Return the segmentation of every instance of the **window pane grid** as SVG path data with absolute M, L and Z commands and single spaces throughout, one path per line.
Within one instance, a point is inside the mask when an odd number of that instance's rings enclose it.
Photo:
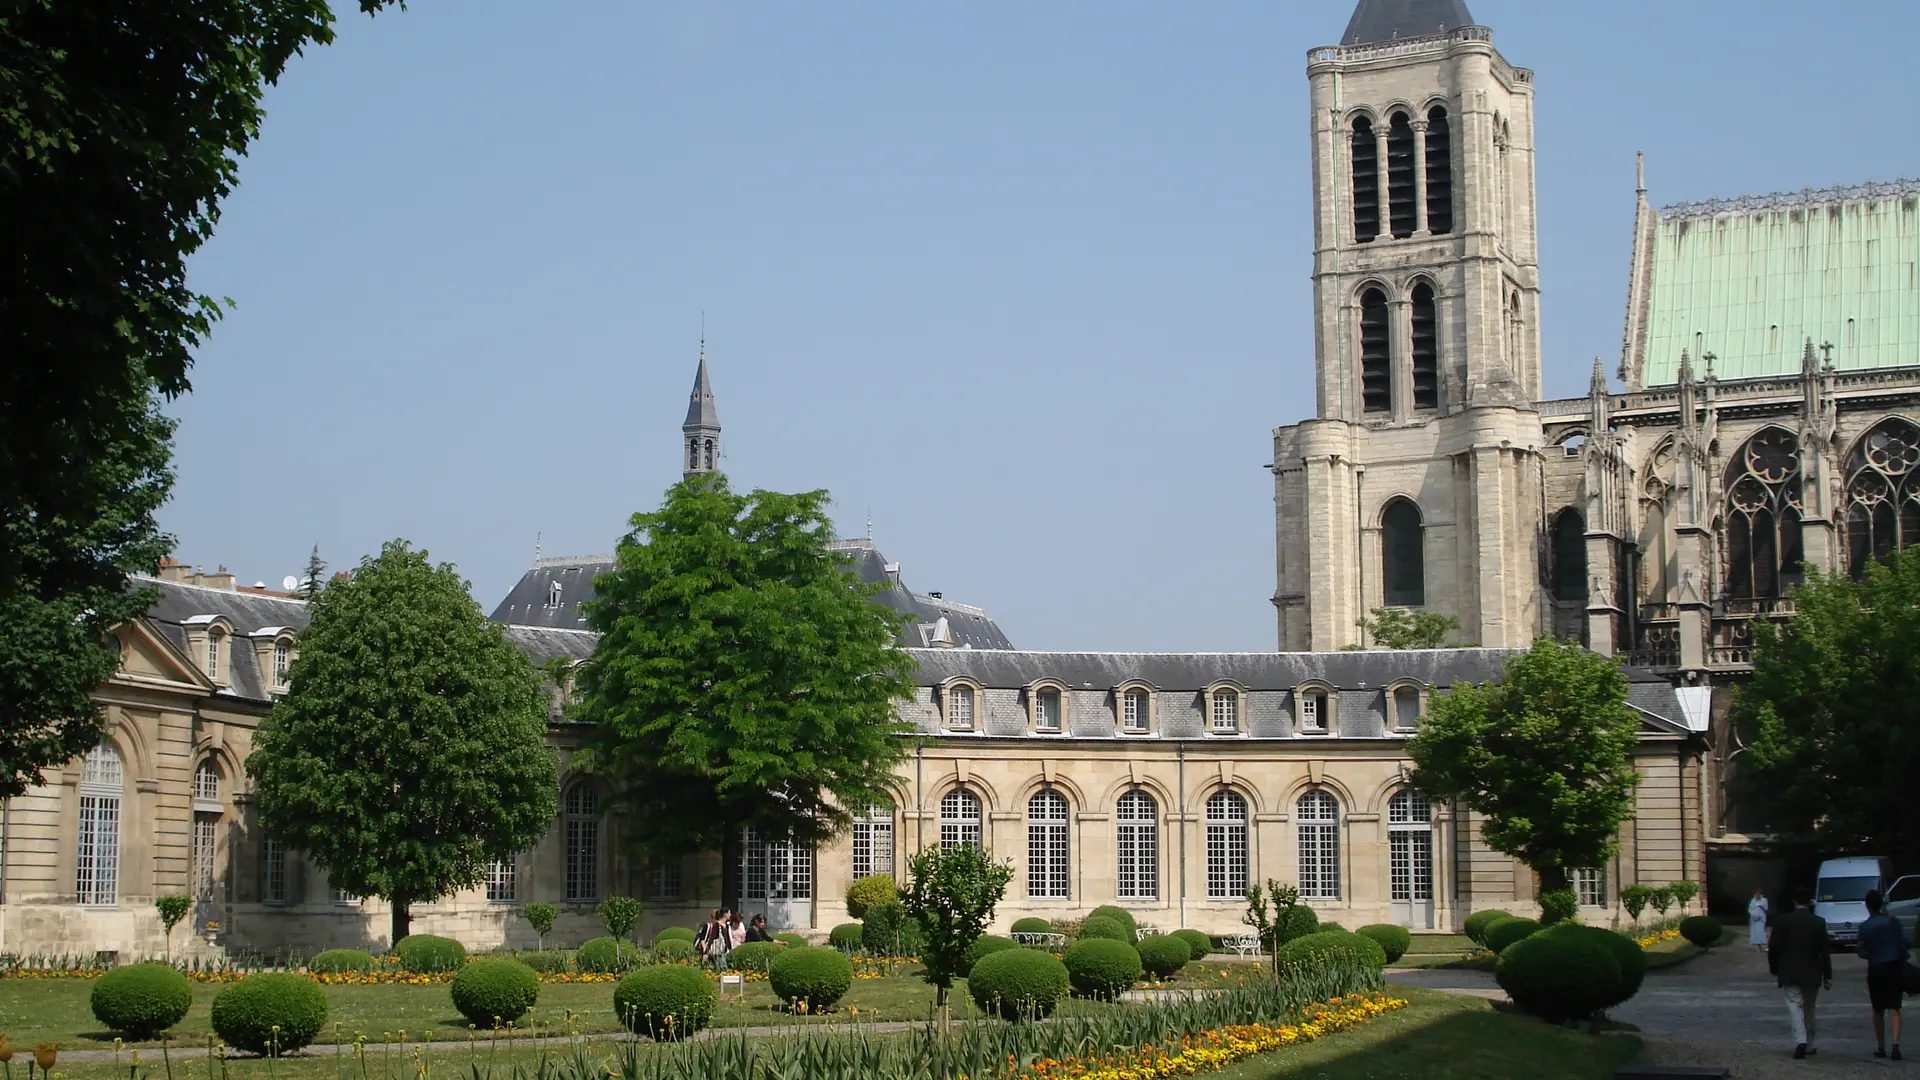
M 1246 894 L 1248 875 L 1248 839 L 1246 802 L 1235 793 L 1222 791 L 1210 797 L 1206 806 L 1206 848 L 1208 897 L 1216 899 L 1238 899 Z
M 1141 691 L 1128 691 L 1123 698 L 1123 729 L 1132 732 L 1143 732 L 1148 730 L 1148 720 L 1149 712 L 1147 695 Z
M 1340 894 L 1338 818 L 1339 807 L 1332 795 L 1323 791 L 1312 791 L 1301 796 L 1296 805 L 1299 852 L 1299 889 L 1302 897 L 1312 899 L 1338 899 Z
M 264 902 L 282 903 L 288 900 L 288 883 L 286 853 L 284 847 L 276 840 L 267 837 L 262 844 L 262 898 Z
M 1157 849 L 1157 807 L 1151 796 L 1138 790 L 1122 795 L 1116 806 L 1117 830 L 1117 895 L 1125 899 L 1156 899 L 1158 878 Z
M 969 729 L 973 728 L 974 704 L 973 690 L 968 687 L 953 687 L 948 694 L 948 727 L 955 729 Z
M 566 803 L 565 846 L 565 898 L 569 901 L 586 901 L 598 899 L 599 840 L 597 794 L 590 786 L 580 784 L 569 790 Z
M 853 827 L 853 874 L 856 878 L 879 874 L 891 874 L 893 870 L 893 808 L 887 805 L 874 805 L 864 818 L 856 820 Z
M 1571 872 L 1572 879 L 1581 907 L 1606 907 L 1605 873 L 1601 868 L 1578 868 Z
M 117 901 L 118 838 L 124 775 L 120 756 L 113 747 L 103 743 L 94 747 L 84 759 L 79 794 L 79 831 L 76 853 L 76 892 L 79 903 L 86 905 L 111 905 Z
M 212 900 L 214 887 L 218 816 L 210 814 L 195 814 L 191 856 L 193 886 L 192 895 L 198 900 Z
M 489 863 L 485 879 L 486 899 L 491 902 L 512 902 L 517 900 L 517 868 L 515 860 L 497 860 Z
M 194 781 L 194 798 L 202 800 L 217 801 L 220 797 L 218 771 L 211 761 L 202 761 L 196 770 Z
M 977 847 L 982 846 L 981 806 L 977 797 L 965 789 L 955 789 L 944 796 L 941 803 L 940 840 L 943 850 L 967 844 Z
M 657 862 L 649 868 L 649 898 L 655 900 L 678 900 L 682 898 L 683 890 L 682 868 L 679 859 L 668 859 Z
M 1066 898 L 1069 894 L 1069 815 L 1067 800 L 1059 792 L 1043 791 L 1030 798 L 1028 810 L 1029 822 L 1028 885 L 1029 896 L 1037 898 Z
M 1212 699 L 1212 730 L 1216 732 L 1235 732 L 1238 727 L 1238 695 L 1228 689 L 1214 692 Z
M 1041 691 L 1037 696 L 1035 702 L 1035 716 L 1036 728 L 1041 731 L 1056 732 L 1061 731 L 1061 697 L 1058 691 Z

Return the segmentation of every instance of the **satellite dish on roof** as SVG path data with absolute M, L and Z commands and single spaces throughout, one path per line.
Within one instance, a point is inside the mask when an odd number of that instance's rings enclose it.
M 283 578 L 282 585 L 284 591 L 295 591 L 300 583 L 298 577 L 289 575 Z

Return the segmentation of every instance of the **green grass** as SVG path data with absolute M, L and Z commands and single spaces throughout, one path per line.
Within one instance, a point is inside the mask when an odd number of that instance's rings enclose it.
M 1407 955 L 1424 954 L 1452 954 L 1456 955 L 1473 951 L 1480 948 L 1463 934 L 1413 934 Z

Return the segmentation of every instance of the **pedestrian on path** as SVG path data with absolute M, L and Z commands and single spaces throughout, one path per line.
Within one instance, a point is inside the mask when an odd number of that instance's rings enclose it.
M 1793 894 L 1794 909 L 1776 921 L 1768 948 L 1769 971 L 1777 977 L 1777 983 L 1784 991 L 1795 1048 L 1793 1057 L 1802 1059 L 1817 1052 L 1815 1009 L 1819 990 L 1832 988 L 1831 942 L 1825 920 L 1810 911 L 1812 896 L 1809 889 L 1800 886 Z
M 1903 973 L 1909 952 L 1899 921 L 1883 912 L 1883 894 L 1878 890 L 1869 890 L 1863 899 L 1870 916 L 1860 926 L 1856 951 L 1867 964 L 1867 982 L 1876 1046 L 1874 1058 L 1902 1059 L 1900 1044 L 1902 1020 L 1901 1008 Z M 1890 1028 L 1892 1047 L 1889 1055 L 1886 1037 Z
M 1770 905 L 1762 889 L 1756 888 L 1747 908 L 1749 923 L 1749 944 L 1756 949 L 1765 949 L 1767 942 L 1767 927 Z

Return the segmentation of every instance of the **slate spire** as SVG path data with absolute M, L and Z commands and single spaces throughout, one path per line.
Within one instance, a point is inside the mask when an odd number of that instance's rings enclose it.
M 683 428 L 683 476 L 688 477 L 717 472 L 721 429 L 705 356 L 703 333 L 701 341 L 697 371 Z
M 1464 0 L 1360 0 L 1341 40 L 1343 46 L 1421 37 L 1443 33 L 1475 23 Z

